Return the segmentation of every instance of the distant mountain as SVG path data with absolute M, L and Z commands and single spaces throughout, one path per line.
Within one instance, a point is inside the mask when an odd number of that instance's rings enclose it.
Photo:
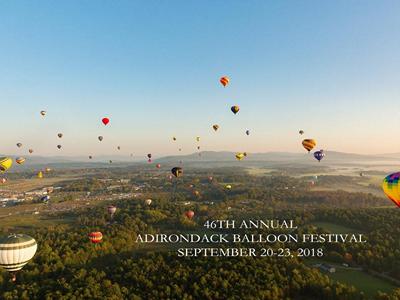
M 246 167 L 257 166 L 268 166 L 272 167 L 276 166 L 305 165 L 315 164 L 316 162 L 312 153 L 266 152 L 268 153 L 248 153 L 247 157 L 241 161 L 237 161 L 235 157 L 236 152 L 222 151 L 204 151 L 185 155 L 167 156 L 154 159 L 154 162 L 169 165 L 175 165 L 181 161 L 187 164 L 189 163 L 196 167 L 209 166 L 211 162 L 215 167 L 222 166 L 242 166 Z M 23 166 L 18 167 L 19 170 L 31 169 L 37 167 L 53 167 L 70 169 L 77 168 L 101 167 L 127 165 L 147 164 L 145 159 L 132 158 L 124 156 L 107 155 L 95 156 L 90 161 L 88 157 L 78 156 L 74 157 L 60 156 L 49 156 L 49 157 L 30 155 Z M 339 164 L 374 164 L 378 163 L 385 164 L 398 164 L 400 159 L 400 153 L 376 155 L 368 155 L 330 151 L 325 151 L 326 156 L 322 162 L 317 165 L 321 167 Z M 108 164 L 111 159 L 114 164 Z

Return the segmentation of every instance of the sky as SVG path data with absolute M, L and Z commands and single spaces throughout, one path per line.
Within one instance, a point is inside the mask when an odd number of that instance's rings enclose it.
M 263 152 L 275 151 L 302 152 L 301 138 L 315 138 L 319 149 L 370 154 L 400 152 L 400 140 L 397 132 L 400 121 L 400 1 L 122 1 L 16 1 L 0 2 L 0 94 L 2 139 L 0 143 L 0 154 L 26 155 L 30 147 L 39 155 L 68 155 L 133 154 L 139 156 L 152 152 L 154 156 L 197 152 L 196 136 L 201 136 L 201 150 Z M 224 89 L 219 82 L 219 77 L 229 75 L 230 85 Z M 235 116 L 230 110 L 231 105 L 239 105 L 242 110 Z M 102 117 L 110 117 L 110 123 L 105 127 L 101 122 Z M 212 130 L 212 124 L 221 125 L 217 133 Z M 46 118 L 40 116 L 40 110 L 47 110 Z M 15 145 L 18 141 L 24 144 L 19 150 Z M 61 140 L 56 137 L 58 132 L 65 134 Z M 105 136 L 103 142 L 96 140 L 99 135 Z M 300 128 L 306 132 L 302 137 L 298 133 Z M 57 149 L 56 144 L 62 144 L 62 150 Z

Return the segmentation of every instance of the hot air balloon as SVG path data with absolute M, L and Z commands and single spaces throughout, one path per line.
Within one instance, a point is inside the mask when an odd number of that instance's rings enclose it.
M 219 125 L 215 124 L 211 127 L 215 130 L 213 131 L 217 131 L 219 129 Z
M 18 143 L 16 144 L 18 148 L 21 148 L 22 147 L 22 143 Z
M 43 116 L 44 116 L 48 113 L 47 112 L 43 110 L 39 113 Z
M 5 172 L 10 168 L 11 168 L 13 160 L 11 158 L 7 157 L 0 157 L 0 173 L 4 173 Z
M 156 164 L 156 168 L 160 169 L 161 168 L 161 164 L 157 163 L 159 164 Z
M 400 172 L 396 172 L 385 177 L 383 181 L 382 186 L 383 190 L 387 197 L 391 200 L 399 207 L 400 207 L 400 191 L 399 186 Z
M 1 178 L 0 181 L 2 184 L 6 183 L 7 181 L 7 179 L 5 178 Z
M 201 141 L 200 140 L 200 136 L 197 136 L 196 139 L 197 142 Z
M 245 157 L 244 153 L 238 153 L 235 155 L 236 159 L 240 161 L 241 160 Z
M 117 146 L 117 150 L 120 150 L 122 148 L 119 146 Z
M 200 146 L 197 146 L 197 149 L 200 150 Z
M 248 130 L 246 130 L 246 135 L 250 135 L 250 131 Z
M 58 133 L 57 135 L 60 139 L 61 137 L 62 139 L 63 135 L 62 133 Z
M 182 151 L 182 149 L 180 148 L 177 150 Z
M 299 134 L 302 135 L 304 134 L 304 131 L 303 130 L 299 130 Z
M 303 147 L 309 152 L 316 146 L 316 141 L 313 139 L 304 139 L 302 142 Z
M 98 136 L 98 140 L 101 141 L 103 140 L 103 136 Z
M 90 155 L 89 158 L 90 159 L 94 158 Z
M 88 234 L 88 236 L 91 242 L 96 244 L 101 242 L 101 241 L 103 237 L 102 233 L 100 232 L 92 232 Z
M 189 219 L 192 219 L 193 218 L 195 213 L 191 210 L 185 212 L 185 216 Z
M 25 162 L 25 158 L 21 157 L 17 157 L 19 158 L 16 158 L 16 162 L 21 165 L 22 164 Z
M 148 156 L 147 157 L 150 159 L 152 158 L 152 154 L 150 153 L 146 155 Z
M 109 163 L 112 164 L 114 162 L 111 160 L 109 160 Z
M 41 199 L 41 202 L 46 203 L 48 203 L 49 199 L 50 201 L 50 196 L 48 195 L 44 195 L 46 196 L 41 197 L 40 201 Z
M 152 199 L 146 199 L 145 202 L 146 205 L 149 206 L 151 205 L 152 201 Z
M 361 171 L 359 174 L 360 177 L 363 177 L 364 175 Z
M 211 183 L 213 180 L 213 176 L 209 176 L 208 179 Z
M 107 208 L 107 210 L 111 218 L 112 220 L 113 218 L 113 217 L 117 209 L 116 206 L 112 205 L 109 205 Z
M 46 169 L 45 167 L 45 172 L 48 173 L 51 171 L 51 168 L 47 167 Z
M 200 196 L 200 192 L 196 190 L 194 191 L 193 192 L 194 196 L 199 197 Z
M 231 107 L 231 111 L 235 114 L 237 114 L 238 113 L 240 109 L 239 106 L 236 105 Z
M 43 172 L 41 171 L 39 171 L 37 175 L 37 178 L 41 179 L 42 177 L 43 179 Z
M 171 169 L 171 173 L 176 177 L 181 177 L 179 176 L 183 175 L 183 169 L 180 167 L 175 167 Z
M 229 82 L 229 78 L 226 76 L 224 76 L 220 78 L 220 83 L 225 87 L 227 86 Z
M 105 125 L 106 125 L 110 122 L 109 118 L 105 117 L 102 119 L 102 123 Z
M 31 155 L 33 153 L 33 149 L 29 149 L 28 151 Z
M 321 150 L 314 152 L 314 156 L 319 162 L 324 158 L 325 154 L 323 151 L 324 150 Z
M 232 186 L 230 184 L 226 184 L 228 185 L 225 185 L 225 189 L 230 190 L 232 189 Z
M 57 145 L 57 148 L 60 149 L 62 148 L 62 145 Z
M 12 234 L 6 237 L 0 238 L 0 266 L 10 273 L 13 282 L 16 281 L 16 273 L 20 270 L 32 259 L 36 252 L 37 248 L 37 244 L 35 240 L 31 237 L 27 235 L 23 234 Z
M 171 138 L 174 140 L 172 141 L 176 141 L 177 140 L 176 137 Z

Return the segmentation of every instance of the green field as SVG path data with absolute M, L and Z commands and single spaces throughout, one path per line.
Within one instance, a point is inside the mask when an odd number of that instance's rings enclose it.
M 362 233 L 362 231 L 360 230 L 344 226 L 328 222 L 313 222 L 311 224 L 317 227 L 320 227 L 332 233 Z

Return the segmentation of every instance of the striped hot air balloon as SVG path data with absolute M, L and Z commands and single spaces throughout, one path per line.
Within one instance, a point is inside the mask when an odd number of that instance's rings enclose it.
M 0 157 L 0 173 L 4 173 L 6 171 L 10 168 L 11 168 L 13 160 L 11 158 L 7 157 Z
M 34 238 L 27 235 L 21 234 L 13 234 L 6 237 L 0 238 L 0 266 L 10 273 L 14 282 L 16 279 L 16 272 L 20 270 L 32 259 L 36 252 L 37 248 L 37 244 Z
M 399 182 L 400 176 L 400 172 L 396 172 L 385 177 L 383 181 L 382 186 L 383 190 L 387 197 L 391 200 L 399 207 L 400 207 L 400 187 Z
M 88 234 L 88 236 L 91 242 L 96 244 L 101 242 L 103 237 L 102 233 L 100 232 L 92 232 Z
M 227 76 L 224 76 L 220 78 L 220 83 L 225 87 L 228 85 L 230 80 L 229 79 Z
M 231 107 L 231 111 L 235 114 L 237 114 L 238 113 L 240 109 L 239 106 L 235 105 Z
M 313 139 L 304 139 L 302 142 L 303 147 L 309 152 L 316 146 L 316 141 Z

